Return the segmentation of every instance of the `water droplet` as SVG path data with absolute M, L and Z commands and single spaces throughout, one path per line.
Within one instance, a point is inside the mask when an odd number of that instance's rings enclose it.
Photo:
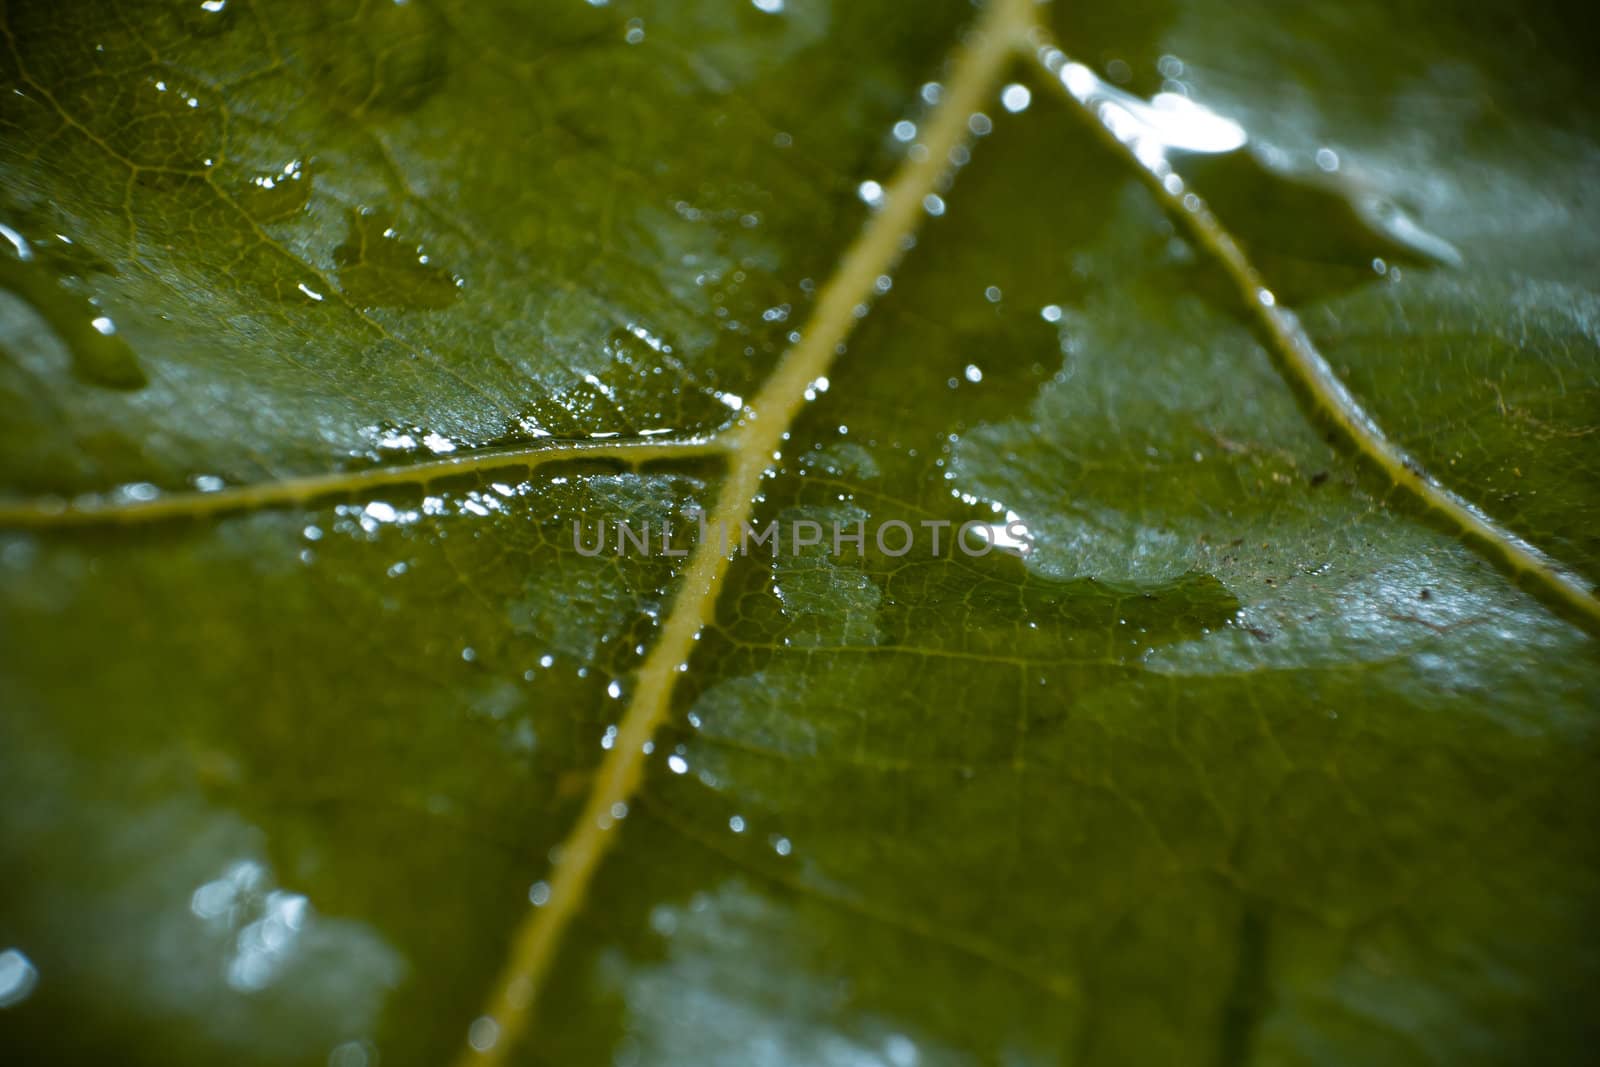
M 919 1054 L 915 1043 L 902 1034 L 891 1034 L 884 1042 L 885 1056 L 891 1067 L 916 1067 L 919 1060 Z
M 24 300 L 58 337 L 70 354 L 73 375 L 86 383 L 121 389 L 138 389 L 148 382 L 130 345 L 119 335 L 115 322 L 88 299 L 67 289 L 53 267 L 34 255 L 30 242 L 18 231 L 0 223 L 0 286 Z
M 1019 113 L 1026 110 L 1031 104 L 1031 92 L 1028 87 L 1020 83 L 1011 83 L 1004 88 L 1001 95 L 1002 105 L 1008 113 Z
M 468 1039 L 469 1045 L 477 1052 L 486 1052 L 493 1048 L 499 1039 L 499 1025 L 494 1019 L 488 1016 L 481 1016 L 472 1022 L 469 1028 Z
M 288 161 L 280 167 L 255 174 L 241 184 L 233 196 L 246 214 L 257 223 L 267 223 L 291 217 L 302 211 L 308 202 L 312 188 L 312 180 L 303 161 L 297 158 Z
M 10 1008 L 26 1000 L 37 984 L 38 971 L 26 955 L 17 948 L 8 948 L 0 952 L 0 1008 Z

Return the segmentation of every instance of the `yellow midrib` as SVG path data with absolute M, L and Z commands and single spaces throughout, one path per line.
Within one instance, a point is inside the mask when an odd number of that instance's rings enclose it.
M 883 206 L 843 255 L 839 267 L 819 291 L 816 306 L 798 342 L 789 349 L 747 408 L 730 441 L 728 473 L 706 521 L 712 530 L 735 531 L 752 516 L 760 485 L 806 400 L 807 389 L 826 372 L 858 318 L 856 307 L 871 299 L 878 277 L 890 271 L 925 212 L 923 201 L 950 166 L 951 151 L 967 138 L 967 121 L 999 79 L 1031 23 L 1031 0 L 998 0 L 985 13 L 971 41 L 958 56 L 940 103 L 925 125 L 920 142 L 926 151 L 906 160 L 885 189 Z M 458 1062 L 464 1067 L 500 1064 L 523 1036 L 543 981 L 554 962 L 563 933 L 582 904 L 588 885 L 618 833 L 616 813 L 634 798 L 649 758 L 648 746 L 669 712 L 676 678 L 691 655 L 697 636 L 711 619 L 731 560 L 719 538 L 707 538 L 697 544 L 680 579 L 679 593 L 655 643 L 633 680 L 633 689 L 612 747 L 602 760 L 576 824 L 558 848 L 546 903 L 530 913 L 515 931 L 506 963 L 494 982 L 478 1025 L 487 1026 L 493 1038 L 484 1048 L 465 1050 Z

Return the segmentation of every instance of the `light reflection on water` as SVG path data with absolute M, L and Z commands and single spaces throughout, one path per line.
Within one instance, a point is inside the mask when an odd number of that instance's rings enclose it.
M 1082 64 L 1070 62 L 1061 67 L 1059 76 L 1063 84 L 1074 97 L 1096 108 L 1102 119 L 1118 138 L 1133 145 L 1142 159 L 1149 155 L 1159 156 L 1168 150 L 1207 153 L 1229 152 L 1244 146 L 1248 138 L 1242 126 L 1181 94 L 1169 92 L 1158 93 L 1148 102 L 1103 80 Z
M 352 1067 L 375 1061 L 369 1041 L 389 995 L 407 975 L 407 960 L 368 922 L 316 913 L 310 886 L 282 886 L 274 878 L 264 834 L 234 813 L 187 794 L 153 803 L 142 790 L 153 766 L 169 766 L 168 754 L 128 758 L 117 770 L 67 757 L 39 724 L 12 720 L 0 721 L 0 748 L 31 754 L 0 777 L 0 831 L 11 862 L 30 877 L 9 887 L 7 926 L 27 933 L 27 942 L 0 950 L 0 1009 L 28 1015 L 30 1027 L 66 1011 L 93 1017 L 96 1004 L 112 1003 L 208 1050 L 209 1062 L 322 1062 L 338 1050 L 338 1063 Z M 292 847 L 285 862 L 299 870 L 303 866 Z M 37 993 L 47 982 L 52 995 L 48 1006 Z
M 9 1008 L 22 1003 L 30 996 L 38 981 L 38 970 L 23 952 L 15 948 L 9 948 L 0 952 L 0 1009 Z
M 618 995 L 628 1014 L 628 1035 L 617 1054 L 617 1063 L 688 1063 L 728 1067 L 774 1067 L 798 1063 L 824 1067 L 908 1067 L 956 1061 L 951 1050 L 892 1021 L 865 1011 L 842 1028 L 825 1023 L 835 1010 L 837 992 L 829 977 L 794 962 L 805 959 L 805 933 L 797 915 L 764 899 L 739 881 L 731 881 L 687 899 L 658 903 L 649 914 L 650 929 L 657 940 L 648 956 L 630 957 L 615 948 L 602 954 L 596 971 L 603 988 Z
M 190 910 L 217 932 L 234 934 L 234 954 L 226 965 L 226 980 L 233 989 L 246 993 L 260 990 L 275 982 L 294 953 L 299 936 L 309 920 L 309 901 L 304 895 L 266 888 L 269 874 L 261 864 L 247 859 L 235 862 L 222 877 L 200 886 L 191 897 Z

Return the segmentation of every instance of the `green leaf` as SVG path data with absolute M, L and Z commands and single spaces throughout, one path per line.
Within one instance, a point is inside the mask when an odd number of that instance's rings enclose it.
M 1600 667 L 1592 607 L 1600 571 L 1600 280 L 1595 276 L 1600 133 L 1573 7 L 1178 2 L 1038 8 L 1055 44 L 1106 79 L 1086 110 L 1063 87 L 1030 3 L 761 2 L 5 3 L 0 15 L 0 850 L 0 1041 L 32 1063 L 686 1063 L 1471 1064 L 1584 1062 L 1596 1036 Z M 1172 153 L 1151 172 L 1093 121 L 1096 102 L 1183 93 L 1249 135 L 1229 152 Z M 692 512 L 782 530 L 782 545 L 723 557 L 694 538 Z M 650 552 L 579 551 L 617 520 L 655 532 Z M 873 535 L 891 521 L 911 527 L 913 551 L 893 555 Z M 972 556 L 951 538 L 974 522 L 1002 547 Z M 788 535 L 808 521 L 830 536 L 798 550 Z M 1256 270 L 1274 300 L 1240 299 Z

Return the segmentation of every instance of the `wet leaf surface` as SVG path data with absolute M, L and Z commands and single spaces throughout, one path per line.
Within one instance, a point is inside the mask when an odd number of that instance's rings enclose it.
M 1600 668 L 1592 630 L 1509 578 L 1312 418 L 1215 268 L 1114 152 L 1021 59 L 998 85 L 903 261 L 860 295 L 868 311 L 792 423 L 748 514 L 752 523 L 865 524 L 864 546 L 739 556 L 722 583 L 595 878 L 585 888 L 511 1063 L 1579 1064 L 1596 1035 Z M 57 5 L 9 0 L 0 58 L 0 486 L 7 504 L 105 494 L 113 504 L 575 439 L 726 435 L 804 330 L 895 170 L 925 135 L 973 8 L 961 3 L 166 3 Z M 716 455 L 622 467 L 599 456 L 530 470 L 488 470 L 166 522 L 0 529 L 0 937 L 29 963 L 0 956 L 0 1040 L 33 1063 L 441 1064 L 460 1053 L 516 931 L 550 903 L 552 871 L 635 700 L 640 669 L 685 599 L 685 557 L 575 550 L 572 525 L 671 518 L 713 506 L 727 474 Z M 1567 7 L 1316 6 L 1194 3 L 1045 9 L 1060 45 L 1125 93 L 1186 95 L 1247 131 L 1247 149 L 1177 158 L 1375 421 L 1443 484 L 1592 583 L 1600 579 L 1600 374 L 1595 252 L 1600 127 Z M 1021 524 L 1029 550 L 928 554 L 925 523 Z M 871 535 L 894 519 L 920 539 L 898 556 Z

